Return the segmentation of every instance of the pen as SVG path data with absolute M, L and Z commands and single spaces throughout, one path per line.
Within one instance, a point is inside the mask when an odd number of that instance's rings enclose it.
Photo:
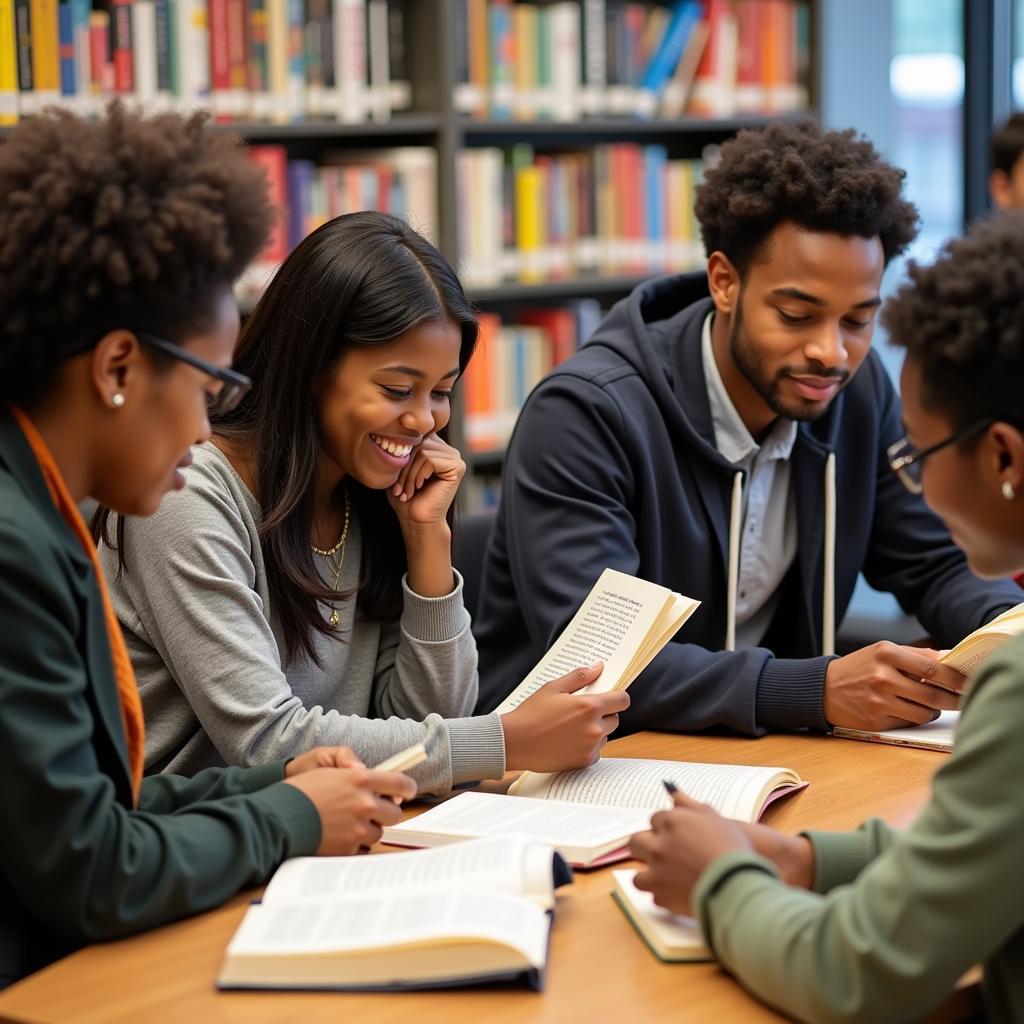
M 673 797 L 678 791 L 678 787 L 670 780 L 663 779 L 663 784 L 670 797 Z

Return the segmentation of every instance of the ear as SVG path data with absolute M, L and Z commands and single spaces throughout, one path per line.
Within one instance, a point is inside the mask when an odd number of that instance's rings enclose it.
M 987 439 L 995 454 L 996 483 L 1001 489 L 1007 482 L 1015 493 L 1024 495 L 1024 435 L 1015 425 L 1002 421 L 997 421 L 988 428 Z
M 989 177 L 989 189 L 990 195 L 996 207 L 1002 210 L 1009 209 L 1012 203 L 1010 180 L 1005 172 L 997 169 L 992 171 Z
M 132 399 L 132 392 L 138 392 L 142 370 L 142 356 L 140 344 L 134 334 L 124 329 L 117 329 L 106 334 L 91 351 L 91 379 L 97 398 L 102 405 L 110 409 L 118 409 Z
M 709 288 L 717 311 L 725 315 L 732 315 L 738 306 L 741 289 L 741 282 L 739 273 L 727 256 L 720 251 L 714 251 L 708 259 L 707 270 Z

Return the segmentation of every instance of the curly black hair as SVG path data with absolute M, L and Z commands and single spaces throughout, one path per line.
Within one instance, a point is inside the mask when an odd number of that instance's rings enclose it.
M 880 317 L 892 343 L 903 348 L 921 369 L 922 404 L 948 418 L 957 430 L 989 415 L 1019 423 L 1024 422 L 1024 214 L 1007 214 L 975 224 L 966 236 L 947 242 L 933 264 L 923 265 L 911 260 L 908 266 L 908 279 L 885 306 Z
M 783 222 L 793 222 L 809 230 L 869 238 L 880 237 L 886 263 L 903 251 L 917 235 L 918 214 L 915 206 L 900 195 L 905 172 L 885 162 L 870 141 L 851 130 L 825 132 L 812 122 L 797 123 L 779 122 L 759 130 L 744 130 L 722 145 L 718 164 L 706 171 L 704 182 L 696 190 L 695 213 L 701 227 L 706 254 L 721 250 L 744 275 L 774 229 Z
M 98 341 L 106 331 L 122 326 L 177 339 L 206 328 L 216 299 L 263 247 L 272 217 L 263 171 L 247 159 L 236 137 L 207 131 L 204 114 L 146 116 L 115 102 L 94 122 L 56 108 L 20 124 L 0 147 L 0 398 L 30 405 L 50 388 L 62 360 Z
M 990 150 L 992 169 L 1001 171 L 1010 176 L 1018 161 L 1024 154 L 1024 112 L 1019 111 L 1013 114 L 991 137 Z

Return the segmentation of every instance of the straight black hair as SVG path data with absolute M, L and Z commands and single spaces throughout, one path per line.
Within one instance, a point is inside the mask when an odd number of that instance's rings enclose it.
M 281 265 L 242 330 L 233 366 L 253 380 L 252 389 L 232 413 L 210 417 L 214 433 L 252 458 L 262 519 L 259 528 L 271 600 L 282 627 L 286 662 L 302 653 L 316 661 L 315 634 L 334 635 L 317 606 L 318 601 L 336 602 L 351 596 L 324 585 L 315 567 L 311 539 L 321 440 L 315 395 L 317 385 L 350 348 L 388 344 L 423 323 L 450 322 L 461 331 L 460 369 L 464 370 L 474 350 L 479 330 L 473 310 L 454 271 L 437 250 L 399 218 L 376 212 L 344 214 L 307 235 Z M 401 578 L 406 569 L 406 553 L 398 522 L 384 491 L 372 490 L 347 477 L 339 486 L 346 488 L 361 529 L 361 577 L 358 587 L 359 616 L 365 621 L 397 620 L 402 610 Z M 123 520 L 118 520 L 118 547 L 123 552 Z

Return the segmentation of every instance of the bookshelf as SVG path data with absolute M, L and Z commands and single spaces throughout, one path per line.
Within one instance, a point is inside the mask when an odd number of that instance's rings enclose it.
M 373 53 L 369 9 L 388 12 L 390 3 L 401 8 L 403 20 L 401 75 L 410 85 L 407 98 L 385 117 L 367 99 L 364 120 L 341 120 L 344 72 L 337 57 L 337 120 L 327 116 L 322 97 L 304 119 L 276 116 L 276 124 L 241 114 L 232 121 L 214 120 L 209 130 L 238 132 L 248 143 L 265 148 L 280 147 L 288 161 L 315 163 L 358 156 L 363 150 L 379 153 L 415 146 L 436 155 L 434 242 L 463 275 L 468 291 L 483 314 L 489 315 L 492 338 L 500 316 L 502 328 L 525 329 L 517 344 L 535 354 L 538 316 L 543 322 L 545 312 L 575 306 L 588 299 L 587 323 L 646 278 L 680 267 L 680 252 L 657 268 L 657 258 L 642 266 L 628 255 L 622 259 L 598 258 L 582 270 L 575 264 L 555 268 L 535 267 L 528 273 L 498 274 L 498 279 L 476 280 L 463 259 L 467 229 L 466 200 L 460 188 L 459 167 L 469 154 L 491 153 L 492 163 L 514 159 L 533 164 L 547 188 L 547 174 L 559 173 L 560 162 L 574 167 L 573 158 L 583 153 L 592 174 L 601 161 L 592 156 L 599 151 L 610 160 L 624 153 L 635 162 L 653 156 L 671 163 L 691 162 L 744 127 L 758 127 L 782 118 L 799 119 L 816 112 L 817 55 L 813 41 L 819 37 L 820 0 L 703 0 L 705 20 L 728 10 L 738 27 L 733 42 L 733 75 L 743 77 L 736 69 L 743 58 L 741 33 L 754 31 L 759 39 L 768 32 L 768 20 L 743 28 L 742 17 L 775 18 L 788 6 L 803 41 L 802 50 L 795 41 L 789 57 L 805 93 L 806 105 L 797 111 L 788 108 L 793 96 L 784 97 L 770 114 L 748 109 L 723 115 L 712 110 L 664 117 L 656 107 L 650 116 L 633 116 L 620 110 L 589 114 L 584 109 L 594 99 L 586 78 L 593 69 L 592 35 L 588 35 L 587 19 L 601 13 L 602 25 L 610 34 L 613 17 L 625 32 L 643 25 L 644 10 L 667 26 L 677 6 L 674 1 L 631 3 L 620 0 L 575 0 L 571 2 L 497 0 L 497 4 L 519 27 L 519 17 L 533 25 L 545 19 L 565 19 L 573 10 L 580 21 L 577 49 L 579 102 L 572 104 L 579 116 L 571 120 L 557 119 L 558 103 L 551 103 L 545 117 L 518 118 L 516 93 L 505 97 L 507 116 L 501 117 L 476 95 L 476 110 L 467 109 L 465 93 L 474 74 L 479 78 L 479 52 L 480 12 L 488 12 L 496 0 L 304 0 L 186 0 L 92 0 L 95 10 L 113 14 L 126 4 L 160 6 L 170 4 L 171 20 L 179 19 L 179 5 L 218 5 L 229 21 L 236 9 L 250 12 L 257 7 L 272 21 L 274 11 L 303 9 L 310 20 L 327 11 L 344 18 L 361 8 L 367 15 L 364 81 L 373 87 L 372 61 L 385 59 Z M 478 506 L 482 490 L 494 491 L 502 463 L 503 441 L 471 449 L 466 445 L 466 396 L 464 388 L 453 417 L 453 436 L 465 452 L 470 469 L 464 506 Z M 608 74 L 625 60 L 622 39 L 616 37 L 617 56 L 610 50 L 605 56 Z M 537 77 L 562 75 L 551 58 L 544 72 L 542 57 L 537 56 Z M 520 386 L 528 384 L 548 363 L 533 361 Z M 226 93 L 210 105 L 224 118 Z M 0 115 L 3 111 L 3 56 L 0 52 Z M 495 76 L 501 56 L 489 50 Z M 761 60 L 777 63 L 774 56 L 762 48 Z M 37 4 L 58 5 L 58 0 L 31 0 Z M 11 129 L 0 123 L 0 140 Z M 253 300 L 252 285 L 242 302 Z M 29 1 L 13 0 L 10 10 Z M 512 62 L 513 77 L 518 76 L 518 62 Z M 465 51 L 475 38 L 478 50 Z M 211 66 L 216 49 L 211 38 Z M 689 265 L 700 264 L 692 252 Z M 633 43 L 639 45 L 641 37 L 634 32 Z M 494 84 L 487 96 L 498 95 Z M 221 40 L 219 53 L 228 52 Z M 510 239 L 504 239 L 506 258 Z M 254 47 L 255 36 L 246 39 Z

